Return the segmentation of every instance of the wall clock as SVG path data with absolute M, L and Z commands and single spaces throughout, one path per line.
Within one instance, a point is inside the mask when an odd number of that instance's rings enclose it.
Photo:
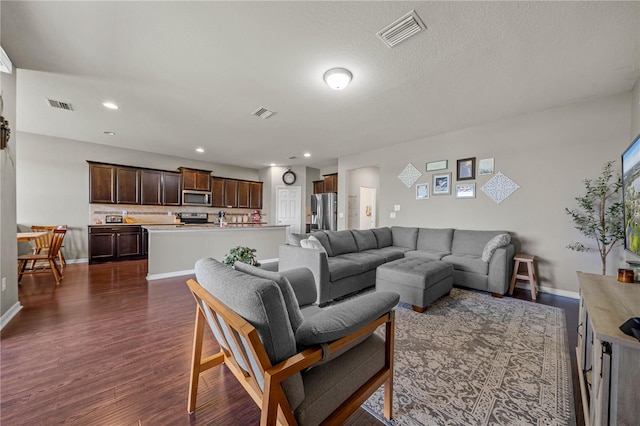
M 283 174 L 282 178 L 283 182 L 287 185 L 291 185 L 295 183 L 296 179 L 296 175 L 290 168 Z

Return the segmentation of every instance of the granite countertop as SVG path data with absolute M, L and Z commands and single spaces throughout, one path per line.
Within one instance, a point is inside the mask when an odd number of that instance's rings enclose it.
M 198 230 L 215 231 L 227 231 L 246 230 L 284 228 L 289 225 L 269 225 L 262 223 L 245 223 L 224 227 L 220 227 L 219 224 L 211 223 L 205 224 L 185 224 L 163 225 L 154 224 L 152 225 L 143 225 L 144 228 L 150 231 L 194 231 Z

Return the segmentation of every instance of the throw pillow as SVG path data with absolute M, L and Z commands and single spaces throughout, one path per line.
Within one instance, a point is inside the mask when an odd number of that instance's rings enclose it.
M 488 263 L 496 250 L 501 247 L 503 247 L 509 244 L 511 240 L 511 235 L 506 233 L 497 235 L 487 242 L 483 250 L 482 257 L 482 261 Z
M 300 245 L 304 248 L 320 250 L 326 253 L 326 251 L 324 247 L 316 237 L 312 236 L 311 236 L 307 239 L 300 240 Z
M 300 247 L 300 240 L 305 239 L 309 236 L 307 234 L 290 233 L 287 237 L 287 244 Z

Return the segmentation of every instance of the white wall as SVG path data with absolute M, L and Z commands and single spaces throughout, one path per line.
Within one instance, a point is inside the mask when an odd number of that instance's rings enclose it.
M 11 132 L 10 140 L 7 148 L 0 151 L 0 277 L 6 278 L 6 289 L 0 293 L 0 313 L 3 326 L 19 310 L 20 306 L 18 299 L 17 272 L 16 218 L 16 127 L 16 70 L 14 69 L 12 74 L 0 73 L 0 94 L 2 98 L 3 107 L 0 114 L 8 121 Z
M 23 132 L 19 132 L 17 136 L 18 143 L 16 180 L 17 194 L 17 225 L 22 229 L 27 230 L 34 224 L 46 225 L 67 224 L 69 229 L 65 239 L 64 255 L 68 260 L 88 258 L 87 246 L 88 242 L 87 227 L 89 220 L 89 169 L 87 160 L 92 161 L 168 170 L 175 170 L 182 166 L 213 171 L 215 176 L 252 180 L 259 180 L 258 170 L 192 160 L 103 145 L 65 139 Z
M 420 226 L 440 228 L 487 229 L 509 230 L 516 239 L 517 250 L 539 256 L 538 268 L 542 287 L 573 292 L 578 290 L 576 270 L 600 273 L 600 259 L 597 253 L 578 253 L 564 248 L 567 244 L 582 237 L 573 227 L 565 209 L 575 207 L 575 198 L 584 192 L 583 179 L 599 176 L 603 164 L 609 160 L 616 160 L 618 169 L 620 155 L 629 143 L 631 92 L 583 103 L 528 114 L 476 127 L 470 128 L 339 159 L 339 176 L 347 176 L 349 170 L 372 166 L 378 167 L 380 174 L 380 188 L 378 199 L 380 226 Z M 493 176 L 476 176 L 476 199 L 457 199 L 452 195 L 431 196 L 430 200 L 415 200 L 415 185 L 408 189 L 397 177 L 409 162 L 423 173 L 418 183 L 431 182 L 432 174 L 425 171 L 425 162 L 447 159 L 455 185 L 455 160 L 470 157 L 495 159 L 495 170 L 504 173 L 521 187 L 499 205 L 490 199 L 479 189 Z M 344 178 L 339 180 L 339 211 L 345 212 L 347 204 L 347 184 Z M 623 266 L 619 251 L 607 267 L 612 276 L 617 268 Z M 389 214 L 396 203 L 402 206 L 395 219 L 390 219 Z M 339 228 L 344 229 L 347 223 L 339 218 Z

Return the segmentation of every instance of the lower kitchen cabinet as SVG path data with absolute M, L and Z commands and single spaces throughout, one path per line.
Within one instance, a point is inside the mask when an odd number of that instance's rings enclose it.
M 117 226 L 89 226 L 89 263 L 115 261 L 144 258 L 147 254 L 145 238 L 149 238 L 147 234 L 140 225 L 121 225 Z

